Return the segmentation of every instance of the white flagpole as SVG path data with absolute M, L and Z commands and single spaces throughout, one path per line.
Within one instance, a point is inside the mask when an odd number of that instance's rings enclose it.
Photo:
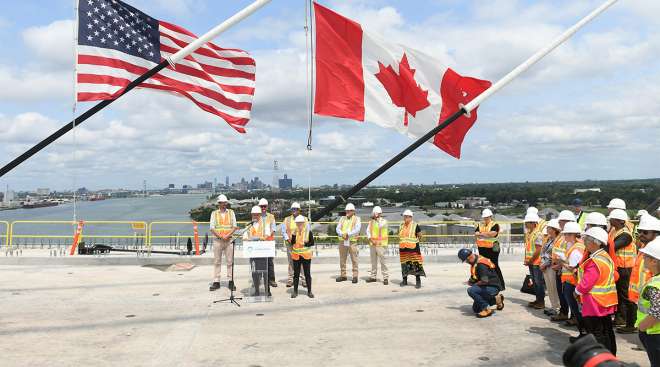
M 588 23 L 606 10 L 619 0 L 608 0 L 559 36 L 548 45 L 537 52 L 528 59 L 498 81 L 489 88 L 463 107 L 467 115 L 476 108 L 485 100 L 501 89 L 555 49 L 567 40 Z
M 205 34 L 174 54 L 166 58 L 169 64 L 173 67 L 178 62 L 196 50 L 216 37 L 242 20 L 246 18 L 267 4 L 271 2 L 271 0 L 257 0 L 229 18 Z

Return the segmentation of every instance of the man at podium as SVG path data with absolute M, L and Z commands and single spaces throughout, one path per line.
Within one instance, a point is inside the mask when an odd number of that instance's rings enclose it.
M 268 258 L 250 258 L 250 263 L 252 271 L 252 277 L 255 291 L 254 296 L 260 296 L 259 286 L 260 287 L 261 278 L 264 278 L 264 288 L 268 297 L 272 296 L 268 279 L 268 273 L 270 272 Z M 243 240 L 252 241 L 264 241 L 268 239 L 268 237 L 264 227 L 267 224 L 261 219 L 262 211 L 259 206 L 252 206 L 251 213 L 252 218 L 247 229 L 243 234 Z

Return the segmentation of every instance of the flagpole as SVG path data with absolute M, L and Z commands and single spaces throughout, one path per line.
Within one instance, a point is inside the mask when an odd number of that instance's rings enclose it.
M 460 105 L 458 111 L 418 139 L 405 149 L 366 177 L 350 189 L 345 192 L 327 206 L 313 216 L 312 222 L 317 221 L 327 215 L 338 206 L 342 203 L 347 201 L 350 197 L 365 187 L 379 176 L 429 140 L 464 114 L 468 115 L 485 100 L 501 89 L 559 46 L 567 40 L 580 29 L 619 0 L 608 0 L 555 39 L 548 45 L 537 52 L 532 56 L 479 95 L 466 105 Z
M 164 60 L 154 67 L 134 80 L 116 97 L 110 100 L 103 100 L 88 110 L 84 113 L 63 126 L 58 130 L 25 152 L 8 163 L 0 169 L 0 177 L 1 177 L 73 129 L 130 91 L 171 64 L 172 65 L 184 58 L 220 34 L 255 12 L 272 0 L 257 0 L 242 10 L 232 16 L 190 44 Z

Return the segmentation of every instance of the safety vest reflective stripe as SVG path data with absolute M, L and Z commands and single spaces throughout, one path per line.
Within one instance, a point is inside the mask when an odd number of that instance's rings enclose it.
M 488 248 L 492 248 L 497 241 L 498 243 L 498 238 L 499 232 L 495 237 L 489 238 L 479 237 L 476 241 L 478 247 Z M 492 228 L 496 225 L 495 221 L 491 220 L 488 225 L 481 223 L 479 225 L 479 233 L 487 233 L 492 231 Z
M 565 268 L 562 268 L 561 281 L 574 285 L 576 285 L 576 277 L 574 272 Z M 566 253 L 566 260 L 568 261 L 575 251 L 582 251 L 583 255 L 585 250 L 585 245 L 581 242 L 576 242 L 570 247 Z
M 292 246 L 291 255 L 292 259 L 297 260 L 301 257 L 307 260 L 312 259 L 312 249 L 309 247 L 305 247 L 305 242 L 308 242 L 310 233 L 305 225 L 304 230 L 300 231 L 296 228 L 294 233 L 296 237 L 296 241 Z
M 373 219 L 370 222 L 370 238 L 380 241 L 380 246 L 388 246 L 388 226 L 386 220 L 382 220 L 383 227 L 380 226 L 380 221 Z
M 340 226 L 342 234 L 347 234 L 352 230 L 353 230 L 357 222 L 357 217 L 358 216 L 354 215 L 349 219 L 345 216 L 340 219 Z M 349 236 L 349 240 L 353 243 L 357 242 L 359 234 L 357 235 Z
M 274 238 L 274 234 L 272 230 L 272 224 L 276 223 L 275 222 L 275 219 L 273 215 L 269 213 L 267 213 L 265 222 L 263 221 L 263 217 L 264 216 L 260 217 L 259 221 L 261 224 L 261 237 L 267 240 L 273 240 Z
M 629 244 L 624 247 L 620 249 L 615 251 L 615 264 L 617 268 L 632 268 L 634 265 L 637 252 L 635 244 L 632 240 Z M 614 242 L 617 238 L 623 234 L 628 234 L 632 237 L 631 233 L 627 226 L 624 227 L 618 230 L 611 229 L 609 239 L 609 244 L 612 250 L 614 247 Z
M 471 275 L 474 280 L 478 280 L 476 271 L 477 267 L 478 264 L 482 264 L 485 265 L 491 269 L 495 269 L 496 268 L 493 262 L 485 257 L 479 256 L 477 261 L 471 268 Z
M 649 311 L 651 307 L 651 302 L 645 298 L 644 299 L 646 287 L 653 287 L 660 290 L 660 275 L 656 275 L 649 280 L 644 286 L 641 293 L 639 299 L 637 303 L 638 306 L 637 315 L 635 326 L 639 327 L 640 322 L 649 315 Z M 660 334 L 660 323 L 654 325 L 645 331 L 646 334 L 653 335 Z
M 545 221 L 540 221 L 537 225 L 534 230 L 530 233 L 526 235 L 525 252 L 525 262 L 529 262 L 533 255 L 536 250 L 536 242 L 539 236 L 542 236 L 542 231 L 546 224 Z M 537 256 L 537 258 L 532 265 L 540 265 L 540 256 Z
M 592 260 L 598 268 L 599 273 L 599 277 L 592 289 L 589 292 L 596 302 L 603 307 L 610 307 L 618 304 L 616 288 L 614 277 L 614 264 L 608 253 L 604 251 L 600 251 L 582 263 L 579 268 L 578 273 L 578 281 L 580 281 L 584 274 L 584 267 Z
M 399 230 L 399 246 L 406 248 L 413 248 L 417 247 L 418 239 L 415 234 L 417 226 L 417 224 L 412 220 L 408 226 L 404 223 L 401 224 Z
M 231 232 L 234 227 L 234 223 L 232 223 L 233 216 L 233 212 L 231 209 L 227 209 L 223 214 L 220 210 L 215 210 L 215 216 L 214 229 L 224 235 L 225 234 Z
M 559 235 L 555 240 L 552 246 L 551 255 L 553 260 L 555 260 L 561 257 L 561 255 L 565 255 L 566 251 L 566 243 L 563 237 L 564 236 Z
M 636 258 L 634 266 L 631 273 L 628 294 L 629 298 L 631 302 L 636 302 L 639 300 L 639 296 L 640 292 L 645 284 L 653 275 L 649 270 L 644 268 L 644 255 L 641 253 L 639 253 Z M 640 243 L 639 247 L 640 249 L 644 247 L 644 245 Z

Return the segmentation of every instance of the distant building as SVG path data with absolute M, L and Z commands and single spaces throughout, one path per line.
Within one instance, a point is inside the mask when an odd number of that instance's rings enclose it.
M 190 185 L 184 185 L 183 184 L 182 189 L 187 190 L 194 188 Z
M 11 203 L 15 198 L 15 193 L 13 190 L 9 190 L 7 189 L 3 198 L 3 203 L 7 205 Z
M 36 190 L 36 194 L 40 196 L 48 196 L 50 193 L 50 189 L 48 188 L 39 188 Z
M 588 188 L 584 189 L 574 189 L 573 194 L 583 193 L 590 192 L 596 192 L 600 193 L 601 191 L 601 189 L 599 188 Z
M 170 189 L 175 189 L 175 184 L 169 184 L 168 187 L 168 189 L 172 190 Z
M 280 179 L 279 180 L 279 186 L 280 190 L 292 190 L 293 185 L 292 184 L 292 179 L 288 178 L 287 174 L 284 174 L 284 178 Z
M 230 181 L 229 176 L 226 176 L 225 179 L 225 187 L 229 188 L 230 186 Z
M 207 181 L 203 182 L 205 183 L 197 184 L 197 189 L 210 190 L 214 187 L 213 186 L 212 182 Z

